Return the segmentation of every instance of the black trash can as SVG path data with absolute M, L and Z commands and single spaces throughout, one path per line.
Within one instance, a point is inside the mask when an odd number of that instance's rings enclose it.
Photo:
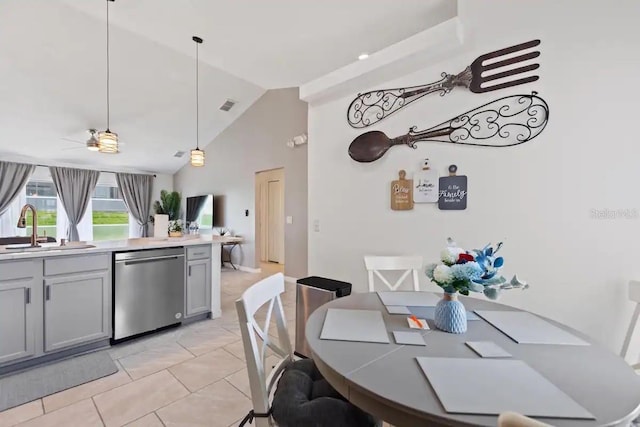
M 295 348 L 294 352 L 297 356 L 307 358 L 311 357 L 311 353 L 308 346 L 305 335 L 306 322 L 309 316 L 320 306 L 336 298 L 347 296 L 351 294 L 352 284 L 350 283 L 317 276 L 311 276 L 297 280 L 296 295 L 296 325 Z

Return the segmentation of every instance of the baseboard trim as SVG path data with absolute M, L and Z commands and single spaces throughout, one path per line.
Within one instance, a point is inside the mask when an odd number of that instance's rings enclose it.
M 238 270 L 250 273 L 261 273 L 261 268 L 255 268 L 239 265 L 236 266 Z
M 297 283 L 297 281 L 298 279 L 293 277 L 287 276 L 284 277 L 285 282 L 292 283 Z

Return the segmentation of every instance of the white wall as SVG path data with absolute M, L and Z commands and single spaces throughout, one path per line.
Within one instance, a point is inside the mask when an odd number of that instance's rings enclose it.
M 592 209 L 640 209 L 640 193 L 634 188 L 640 177 L 637 158 L 640 153 L 637 130 L 640 95 L 640 32 L 636 22 L 640 12 L 640 2 L 632 1 L 521 1 L 496 0 L 479 2 L 466 0 L 458 2 L 464 40 L 462 52 L 411 75 L 390 74 L 387 82 L 375 87 L 399 87 L 436 81 L 442 71 L 457 73 L 480 54 L 536 38 L 541 38 L 540 81 L 534 84 L 487 94 L 474 94 L 460 88 L 443 98 L 436 95 L 420 100 L 374 127 L 393 137 L 406 133 L 410 126 L 429 127 L 502 96 L 537 90 L 550 105 L 550 121 L 545 131 L 536 139 L 519 147 L 495 149 L 450 146 L 446 144 L 420 143 L 418 150 L 395 146 L 380 161 L 361 165 L 348 158 L 347 147 L 360 132 L 347 126 L 346 110 L 354 94 L 309 105 L 309 272 L 352 282 L 356 291 L 366 291 L 366 275 L 362 258 L 366 254 L 422 254 L 428 263 L 436 260 L 449 235 L 468 248 L 504 240 L 505 274 L 516 273 L 531 284 L 530 290 L 507 292 L 500 301 L 548 316 L 581 330 L 618 352 L 633 308 L 627 300 L 627 280 L 640 277 L 640 265 L 635 259 L 640 253 L 640 218 L 593 219 Z M 396 212 L 389 209 L 389 186 L 401 168 L 414 173 L 425 156 L 431 159 L 443 176 L 449 164 L 455 163 L 470 182 L 467 211 L 440 211 L 434 205 L 417 205 L 413 211 Z M 313 221 L 319 220 L 320 232 L 313 232 Z M 360 86 L 357 91 L 374 89 Z
M 246 239 L 239 249 L 234 250 L 234 262 L 249 267 L 256 267 L 255 244 L 255 172 L 284 167 L 285 179 L 285 216 L 293 216 L 293 224 L 285 224 L 285 274 L 295 278 L 303 277 L 307 270 L 307 145 L 298 146 L 293 149 L 286 147 L 286 141 L 307 131 L 307 104 L 298 99 L 298 88 L 269 90 L 239 118 L 206 147 L 206 165 L 200 169 L 187 165 L 178 171 L 174 177 L 175 190 L 182 192 L 183 197 L 201 194 L 215 194 L 216 223 L 229 229 Z M 249 210 L 249 216 L 245 216 L 245 210 Z

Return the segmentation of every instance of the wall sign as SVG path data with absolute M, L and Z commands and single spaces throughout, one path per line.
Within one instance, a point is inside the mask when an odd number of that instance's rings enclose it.
M 391 210 L 409 210 L 413 209 L 413 180 L 409 180 L 405 179 L 406 173 L 404 170 L 399 170 L 399 179 L 391 182 Z
M 439 194 L 438 191 L 438 174 L 436 170 L 430 168 L 429 159 L 425 159 L 421 171 L 415 173 L 413 178 L 414 190 L 414 203 L 437 203 Z
M 455 165 L 449 165 L 449 176 L 439 178 L 439 193 L 438 206 L 440 210 L 464 210 L 467 206 L 467 176 L 456 176 L 457 166 Z

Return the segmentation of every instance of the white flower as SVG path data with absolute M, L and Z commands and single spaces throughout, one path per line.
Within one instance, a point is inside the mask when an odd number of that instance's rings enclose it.
M 452 265 L 456 263 L 460 254 L 465 253 L 463 249 L 456 247 L 447 247 L 441 251 L 440 255 L 442 262 L 448 265 Z
M 433 272 L 433 277 L 436 282 L 440 285 L 445 285 L 449 284 L 453 280 L 453 276 L 450 267 L 446 265 L 438 265 Z

